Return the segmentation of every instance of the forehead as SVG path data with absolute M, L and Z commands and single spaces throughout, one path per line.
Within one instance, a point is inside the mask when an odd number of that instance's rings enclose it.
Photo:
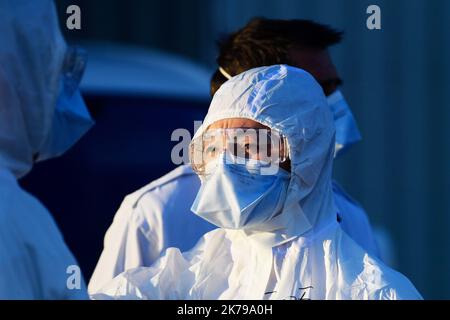
M 208 128 L 209 129 L 216 129 L 237 128 L 244 128 L 265 129 L 269 129 L 268 127 L 260 123 L 250 119 L 242 118 L 228 118 L 230 119 L 225 119 L 219 120 L 211 124 Z
M 335 65 L 334 65 L 327 49 L 300 48 L 295 48 L 291 50 L 289 55 L 295 67 L 298 67 L 305 70 L 311 74 L 317 81 L 325 81 L 331 79 L 338 78 L 338 74 Z

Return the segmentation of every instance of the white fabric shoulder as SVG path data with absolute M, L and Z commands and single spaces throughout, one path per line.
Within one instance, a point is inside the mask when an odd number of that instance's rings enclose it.
M 225 255 L 223 260 L 229 262 L 229 249 L 230 241 L 227 241 L 227 232 L 223 229 L 216 229 L 204 235 L 193 249 L 183 254 L 178 248 L 168 248 L 160 259 L 151 267 L 141 267 L 128 270 L 119 275 L 98 291 L 91 294 L 91 299 L 95 300 L 114 299 L 132 300 L 139 299 L 161 300 L 164 299 L 196 299 L 191 295 L 195 289 L 195 283 L 199 280 L 196 276 L 201 268 L 205 266 L 213 258 L 215 259 Z M 211 258 L 210 254 L 218 256 Z M 215 275 L 209 274 L 208 278 Z M 203 297 L 195 297 L 200 300 Z
M 402 274 L 389 267 L 379 259 L 371 255 L 358 244 L 345 232 L 339 228 L 333 241 L 325 240 L 323 243 L 325 260 L 329 261 L 324 263 L 328 266 L 328 272 L 335 272 L 338 276 L 337 278 L 341 283 L 346 282 L 349 287 L 345 290 L 345 286 L 340 288 L 339 292 L 334 292 L 331 289 L 327 294 L 334 294 L 335 298 L 342 299 L 385 300 L 416 300 L 422 298 L 412 283 Z
M 287 243 L 281 257 L 282 265 L 276 272 L 278 279 L 272 293 L 268 295 L 266 291 L 265 279 L 272 265 L 270 257 L 262 253 L 261 248 L 254 247 L 241 232 L 219 229 L 207 233 L 192 250 L 183 254 L 178 249 L 172 248 L 167 249 L 164 256 L 150 268 L 138 268 L 122 273 L 91 298 L 95 299 L 288 299 L 297 295 L 299 288 L 310 288 L 304 299 L 375 300 L 420 299 L 420 295 L 406 277 L 388 267 L 377 259 L 373 258 L 351 239 L 339 226 L 316 236 L 314 240 L 302 238 Z
M 78 264 L 67 247 L 57 226 L 48 210 L 34 197 L 19 187 L 12 173 L 0 170 L 0 250 L 1 254 L 0 265 L 0 299 L 83 299 L 87 298 L 85 286 L 82 279 L 80 289 L 71 290 L 67 289 L 67 267 Z
M 126 196 L 127 201 L 134 207 L 136 207 L 141 199 L 145 194 L 150 192 L 158 188 L 176 181 L 178 179 L 185 176 L 190 176 L 195 175 L 192 169 L 191 165 L 187 164 L 188 165 L 181 165 L 158 179 L 151 182 L 143 187 L 132 193 Z
M 123 224 L 127 220 L 131 219 L 136 226 L 138 226 L 141 231 L 151 243 L 160 242 L 162 245 L 163 239 L 152 239 L 157 235 L 163 235 L 163 212 L 167 209 L 166 206 L 168 200 L 167 198 L 180 180 L 186 177 L 198 179 L 190 165 L 181 165 L 163 176 L 132 193 L 126 196 L 116 216 Z M 154 232 L 156 228 L 159 232 Z
M 167 241 L 170 237 L 166 230 L 167 224 L 165 214 L 170 213 L 169 217 L 174 219 L 179 216 L 179 212 L 173 206 L 173 198 L 178 196 L 180 183 L 190 184 L 193 179 L 199 179 L 192 171 L 190 166 L 185 165 L 176 168 L 164 176 L 154 181 L 134 192 L 126 196 L 115 216 L 111 225 L 105 235 L 104 242 L 104 249 L 89 283 L 89 292 L 94 293 L 116 276 L 126 270 L 142 266 L 151 266 L 167 246 Z

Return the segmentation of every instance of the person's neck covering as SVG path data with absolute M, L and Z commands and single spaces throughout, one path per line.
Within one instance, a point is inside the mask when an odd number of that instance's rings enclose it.
M 210 125 L 216 121 L 228 118 L 247 118 L 263 124 L 282 133 L 288 138 L 291 163 L 291 177 L 286 201 L 282 212 L 272 220 L 264 225 L 258 230 L 244 232 L 260 244 L 272 246 L 288 241 L 311 230 L 314 232 L 336 221 L 336 210 L 334 206 L 331 181 L 335 131 L 332 114 L 320 86 L 309 73 L 301 69 L 284 65 L 274 65 L 274 66 L 257 68 L 241 73 L 223 84 L 214 96 L 207 115 L 202 126 L 196 133 L 197 138 Z
M 0 2 L 0 37 L 1 41 L 0 52 L 0 166 L 9 170 L 18 178 L 26 174 L 31 168 L 33 164 L 33 158 L 39 151 L 50 131 L 60 84 L 61 69 L 66 49 L 66 44 L 60 32 L 56 12 L 53 1 L 47 0 L 32 1 L 24 0 L 6 0 Z

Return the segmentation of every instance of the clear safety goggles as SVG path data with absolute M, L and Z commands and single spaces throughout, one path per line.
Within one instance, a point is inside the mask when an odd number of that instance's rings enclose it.
M 62 71 L 63 89 L 68 96 L 72 96 L 78 88 L 85 70 L 87 61 L 87 52 L 82 48 L 78 46 L 69 46 L 66 51 L 62 67 Z
M 225 159 L 231 163 L 245 164 L 258 162 L 267 165 L 278 165 L 288 159 L 289 155 L 289 149 L 286 137 L 274 130 L 267 129 L 243 128 L 228 128 L 224 129 L 213 129 L 207 130 L 200 136 L 191 141 L 189 159 L 193 168 L 196 173 L 201 175 L 208 174 L 207 170 L 208 164 L 213 163 L 221 156 L 226 155 Z

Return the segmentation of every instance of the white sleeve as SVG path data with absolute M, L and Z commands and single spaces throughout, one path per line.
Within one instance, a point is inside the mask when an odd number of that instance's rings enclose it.
M 381 300 L 423 300 L 423 298 L 417 290 L 413 285 L 409 283 L 409 285 L 405 284 L 403 287 L 394 289 L 395 288 L 389 287 L 385 288 L 378 293 L 378 297 L 374 299 Z
M 115 277 L 126 270 L 144 266 L 150 266 L 159 256 L 164 247 L 163 231 L 162 227 L 160 206 L 149 194 L 146 198 L 146 214 L 143 213 L 144 208 L 137 204 L 134 196 L 130 196 L 126 197 L 115 216 L 112 224 L 105 235 L 104 244 L 104 248 L 93 274 L 89 282 L 88 291 L 91 294 L 95 293 L 107 283 Z
M 149 300 L 186 299 L 195 282 L 195 277 L 194 272 L 190 270 L 190 262 L 181 253 L 178 248 L 168 248 L 163 256 L 151 267 L 144 267 L 127 270 L 110 281 L 103 287 L 90 296 L 92 300 L 135 300 L 140 299 Z
M 38 200 L 16 186 L 3 188 L 0 184 L 0 299 L 87 299 L 85 284 L 79 268 L 73 274 L 74 284 L 79 284 L 72 287 L 67 286 L 72 274 L 67 272 L 69 267 L 78 265 L 74 257 L 65 243 L 61 233 L 49 212 Z
M 385 287 L 381 295 L 381 300 L 422 300 L 424 299 L 409 279 L 402 274 L 394 270 L 390 269 L 389 271 L 385 271 L 384 274 L 387 278 L 389 282 L 389 286 Z

